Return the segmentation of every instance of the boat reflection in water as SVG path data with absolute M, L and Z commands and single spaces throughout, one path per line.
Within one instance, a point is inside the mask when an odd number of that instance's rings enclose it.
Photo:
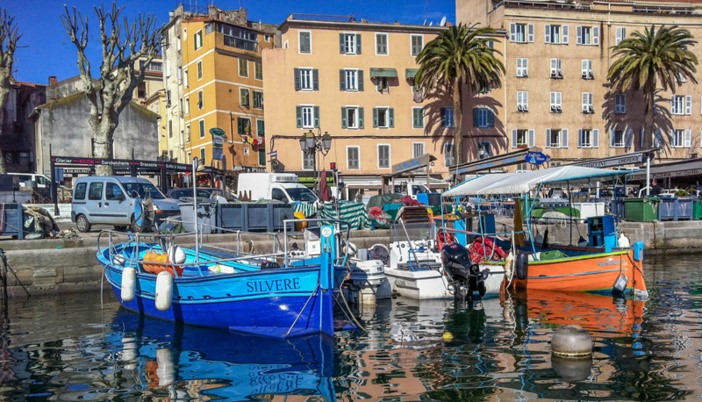
M 212 399 L 233 400 L 249 400 L 264 396 L 294 395 L 317 396 L 329 401 L 336 398 L 333 384 L 334 342 L 332 338 L 322 335 L 295 337 L 291 339 L 272 338 L 183 325 L 157 320 L 119 310 L 113 321 L 113 330 L 110 334 L 109 345 L 114 348 L 122 363 L 121 369 L 125 378 L 140 377 L 138 383 L 147 385 L 149 394 L 155 397 L 168 397 L 172 400 L 207 400 Z

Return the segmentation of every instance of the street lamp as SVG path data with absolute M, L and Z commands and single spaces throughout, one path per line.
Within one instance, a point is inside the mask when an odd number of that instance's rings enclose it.
M 314 170 L 315 190 L 320 191 L 317 187 L 317 176 L 318 170 L 316 153 L 318 152 L 322 153 L 323 157 L 327 155 L 331 148 L 332 138 L 328 132 L 321 133 L 319 129 L 316 135 L 311 129 L 300 137 L 299 141 L 301 149 L 304 153 L 313 153 Z

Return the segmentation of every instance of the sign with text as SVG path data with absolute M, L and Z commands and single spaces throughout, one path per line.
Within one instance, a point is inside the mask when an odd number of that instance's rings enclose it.
M 551 158 L 547 155 L 541 152 L 530 152 L 525 155 L 525 161 L 528 163 L 536 165 L 541 165 L 550 159 Z
M 210 131 L 212 138 L 213 147 L 216 149 L 217 148 L 222 148 L 224 141 L 224 132 L 225 131 L 220 128 L 211 128 Z

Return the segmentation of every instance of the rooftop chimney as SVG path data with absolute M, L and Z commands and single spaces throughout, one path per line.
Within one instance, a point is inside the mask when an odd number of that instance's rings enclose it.
M 58 84 L 57 77 L 58 76 L 53 75 L 51 76 L 49 76 L 49 84 L 50 86 L 54 86 Z

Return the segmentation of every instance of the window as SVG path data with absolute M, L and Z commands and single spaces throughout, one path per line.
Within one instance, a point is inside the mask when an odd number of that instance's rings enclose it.
M 189 97 L 186 97 L 183 105 L 184 107 L 184 113 L 185 115 L 189 115 L 190 112 Z
M 625 94 L 615 94 L 615 114 L 622 114 L 626 113 L 626 98 Z
M 394 127 L 394 109 L 386 107 L 379 107 L 373 109 L 374 113 L 374 128 L 390 128 Z
M 91 200 L 98 200 L 98 201 L 102 199 L 102 192 L 104 183 L 102 182 L 92 182 L 94 183 L 90 183 L 88 194 L 88 199 Z
M 342 107 L 342 128 L 356 129 L 360 129 L 364 128 L 364 113 L 363 108 L 355 106 L 351 107 Z
M 546 148 L 568 148 L 568 129 L 546 129 Z
M 201 91 L 198 91 L 198 109 L 201 110 L 204 108 L 204 93 L 201 89 Z
M 197 62 L 197 79 L 200 80 L 203 78 L 203 67 L 202 62 L 201 60 Z
M 205 121 L 202 119 L 198 121 L 199 129 L 199 138 L 205 138 Z
M 240 88 L 240 105 L 243 107 L 249 108 L 250 106 L 250 90 L 247 88 Z
M 237 133 L 240 135 L 251 135 L 251 121 L 249 118 L 243 117 L 237 117 Z
M 185 69 L 183 75 L 184 73 L 184 84 L 185 88 L 188 88 L 189 86 L 189 70 L 187 69 Z
M 386 169 L 390 168 L 390 145 L 384 144 L 380 144 L 377 146 L 378 158 L 378 168 L 382 169 Z
M 568 36 L 569 31 L 568 29 L 568 25 L 553 25 L 545 24 L 545 43 L 550 44 L 568 44 Z
M 307 54 L 311 53 L 311 32 L 309 31 L 299 31 L 299 53 L 307 53 Z
M 411 53 L 411 56 L 417 56 L 422 50 L 424 46 L 424 40 L 423 35 L 410 35 L 411 49 L 410 48 Z
M 264 147 L 260 147 L 258 151 L 258 162 L 259 166 L 265 166 L 266 164 L 266 152 Z
M 615 46 L 620 44 L 626 37 L 626 28 L 624 27 L 616 27 L 615 42 Z
M 528 92 L 526 91 L 518 91 L 517 94 L 517 111 L 520 112 L 528 112 Z
M 520 43 L 534 42 L 534 24 L 514 23 L 510 23 L 510 41 Z
M 354 54 L 361 54 L 361 35 L 352 33 L 340 33 L 340 53 L 343 54 L 353 55 Z
M 297 128 L 315 128 L 319 127 L 319 106 L 297 106 L 296 108 Z
M 491 109 L 482 107 L 484 108 L 473 108 L 473 127 L 483 128 L 494 127 L 494 113 Z
M 454 166 L 455 164 L 455 149 L 452 143 L 445 143 L 443 149 L 444 158 L 445 166 L 447 167 Z
M 512 148 L 525 147 L 530 147 L 534 145 L 535 130 L 531 129 L 528 130 L 524 129 L 512 129 Z
M 424 143 L 418 142 L 412 144 L 412 152 L 413 158 L 416 158 L 424 154 Z
M 124 194 L 120 186 L 116 183 L 107 182 L 105 188 L 105 200 L 118 200 L 124 198 Z
M 355 69 L 341 69 L 340 72 L 340 90 L 345 91 L 363 91 L 363 71 Z
M 187 143 L 191 142 L 191 129 L 190 125 L 187 125 L 185 131 L 185 137 Z
M 442 108 L 441 111 L 442 127 L 449 128 L 453 128 L 454 126 L 454 112 L 453 108 Z
M 412 127 L 415 128 L 424 128 L 424 111 L 422 107 L 413 107 L 412 110 Z
M 263 137 L 265 134 L 265 127 L 264 120 L 257 119 L 256 121 L 257 125 L 257 134 L 259 137 Z
M 492 146 L 490 142 L 482 141 L 478 143 L 478 159 L 484 159 L 492 156 Z
M 691 115 L 691 96 L 673 95 L 671 98 L 671 108 L 670 110 L 672 115 Z
M 200 151 L 200 159 L 199 163 L 204 166 L 206 165 L 206 150 L 205 148 L 201 148 Z
M 557 113 L 561 113 L 562 111 L 562 96 L 561 92 L 551 92 L 550 95 L 550 108 L 551 112 Z
M 384 33 L 377 33 L 375 34 L 376 44 L 376 55 L 387 55 L 389 54 L 388 45 L 388 34 Z
M 258 80 L 262 80 L 263 78 L 262 62 L 260 61 L 256 61 L 254 62 L 255 74 L 255 79 Z
M 562 63 L 561 59 L 555 58 L 551 59 L 550 60 L 550 78 L 555 79 L 562 79 L 563 77 L 562 67 Z
M 691 147 L 691 130 L 674 129 L 671 133 L 671 147 L 676 148 Z
M 578 135 L 578 148 L 595 148 L 599 147 L 599 129 L 580 129 Z
M 80 183 L 75 187 L 73 199 L 77 200 L 84 200 L 86 195 L 87 183 Z
M 582 60 L 581 63 L 581 78 L 585 80 L 590 80 L 594 79 L 594 75 L 592 65 L 592 60 Z
M 194 37 L 194 49 L 197 50 L 202 47 L 202 31 L 200 30 L 201 31 L 197 31 Z
M 248 77 L 248 60 L 244 58 L 240 58 L 238 59 L 239 69 L 239 76 L 244 77 Z
M 517 68 L 516 76 L 519 78 L 524 78 L 528 77 L 528 59 L 526 58 L 517 58 L 517 64 L 516 68 Z
M 302 152 L 303 164 L 303 170 L 314 170 L 315 168 L 315 152 L 305 151 Z
M 263 109 L 263 92 L 259 91 L 253 91 L 253 107 L 257 109 Z
M 310 91 L 315 90 L 315 91 L 319 90 L 318 70 L 310 68 L 294 68 L 295 80 L 295 91 L 303 90 Z
M 376 81 L 376 88 L 379 93 L 389 92 L 389 90 L 388 77 L 375 77 Z
M 599 46 L 599 27 L 595 26 L 578 26 L 576 30 L 577 30 L 577 45 L 584 45 Z
M 356 146 L 348 146 L 347 149 L 347 169 L 352 170 L 356 170 L 360 169 L 360 148 Z
M 590 114 L 594 113 L 593 98 L 593 94 L 588 92 L 584 92 L 583 94 L 582 92 L 582 112 L 586 114 Z
M 610 133 L 610 147 L 615 148 L 623 148 L 625 145 L 625 134 L 623 130 L 616 130 L 612 129 Z
M 171 138 L 173 137 L 173 120 L 168 120 L 168 137 Z

